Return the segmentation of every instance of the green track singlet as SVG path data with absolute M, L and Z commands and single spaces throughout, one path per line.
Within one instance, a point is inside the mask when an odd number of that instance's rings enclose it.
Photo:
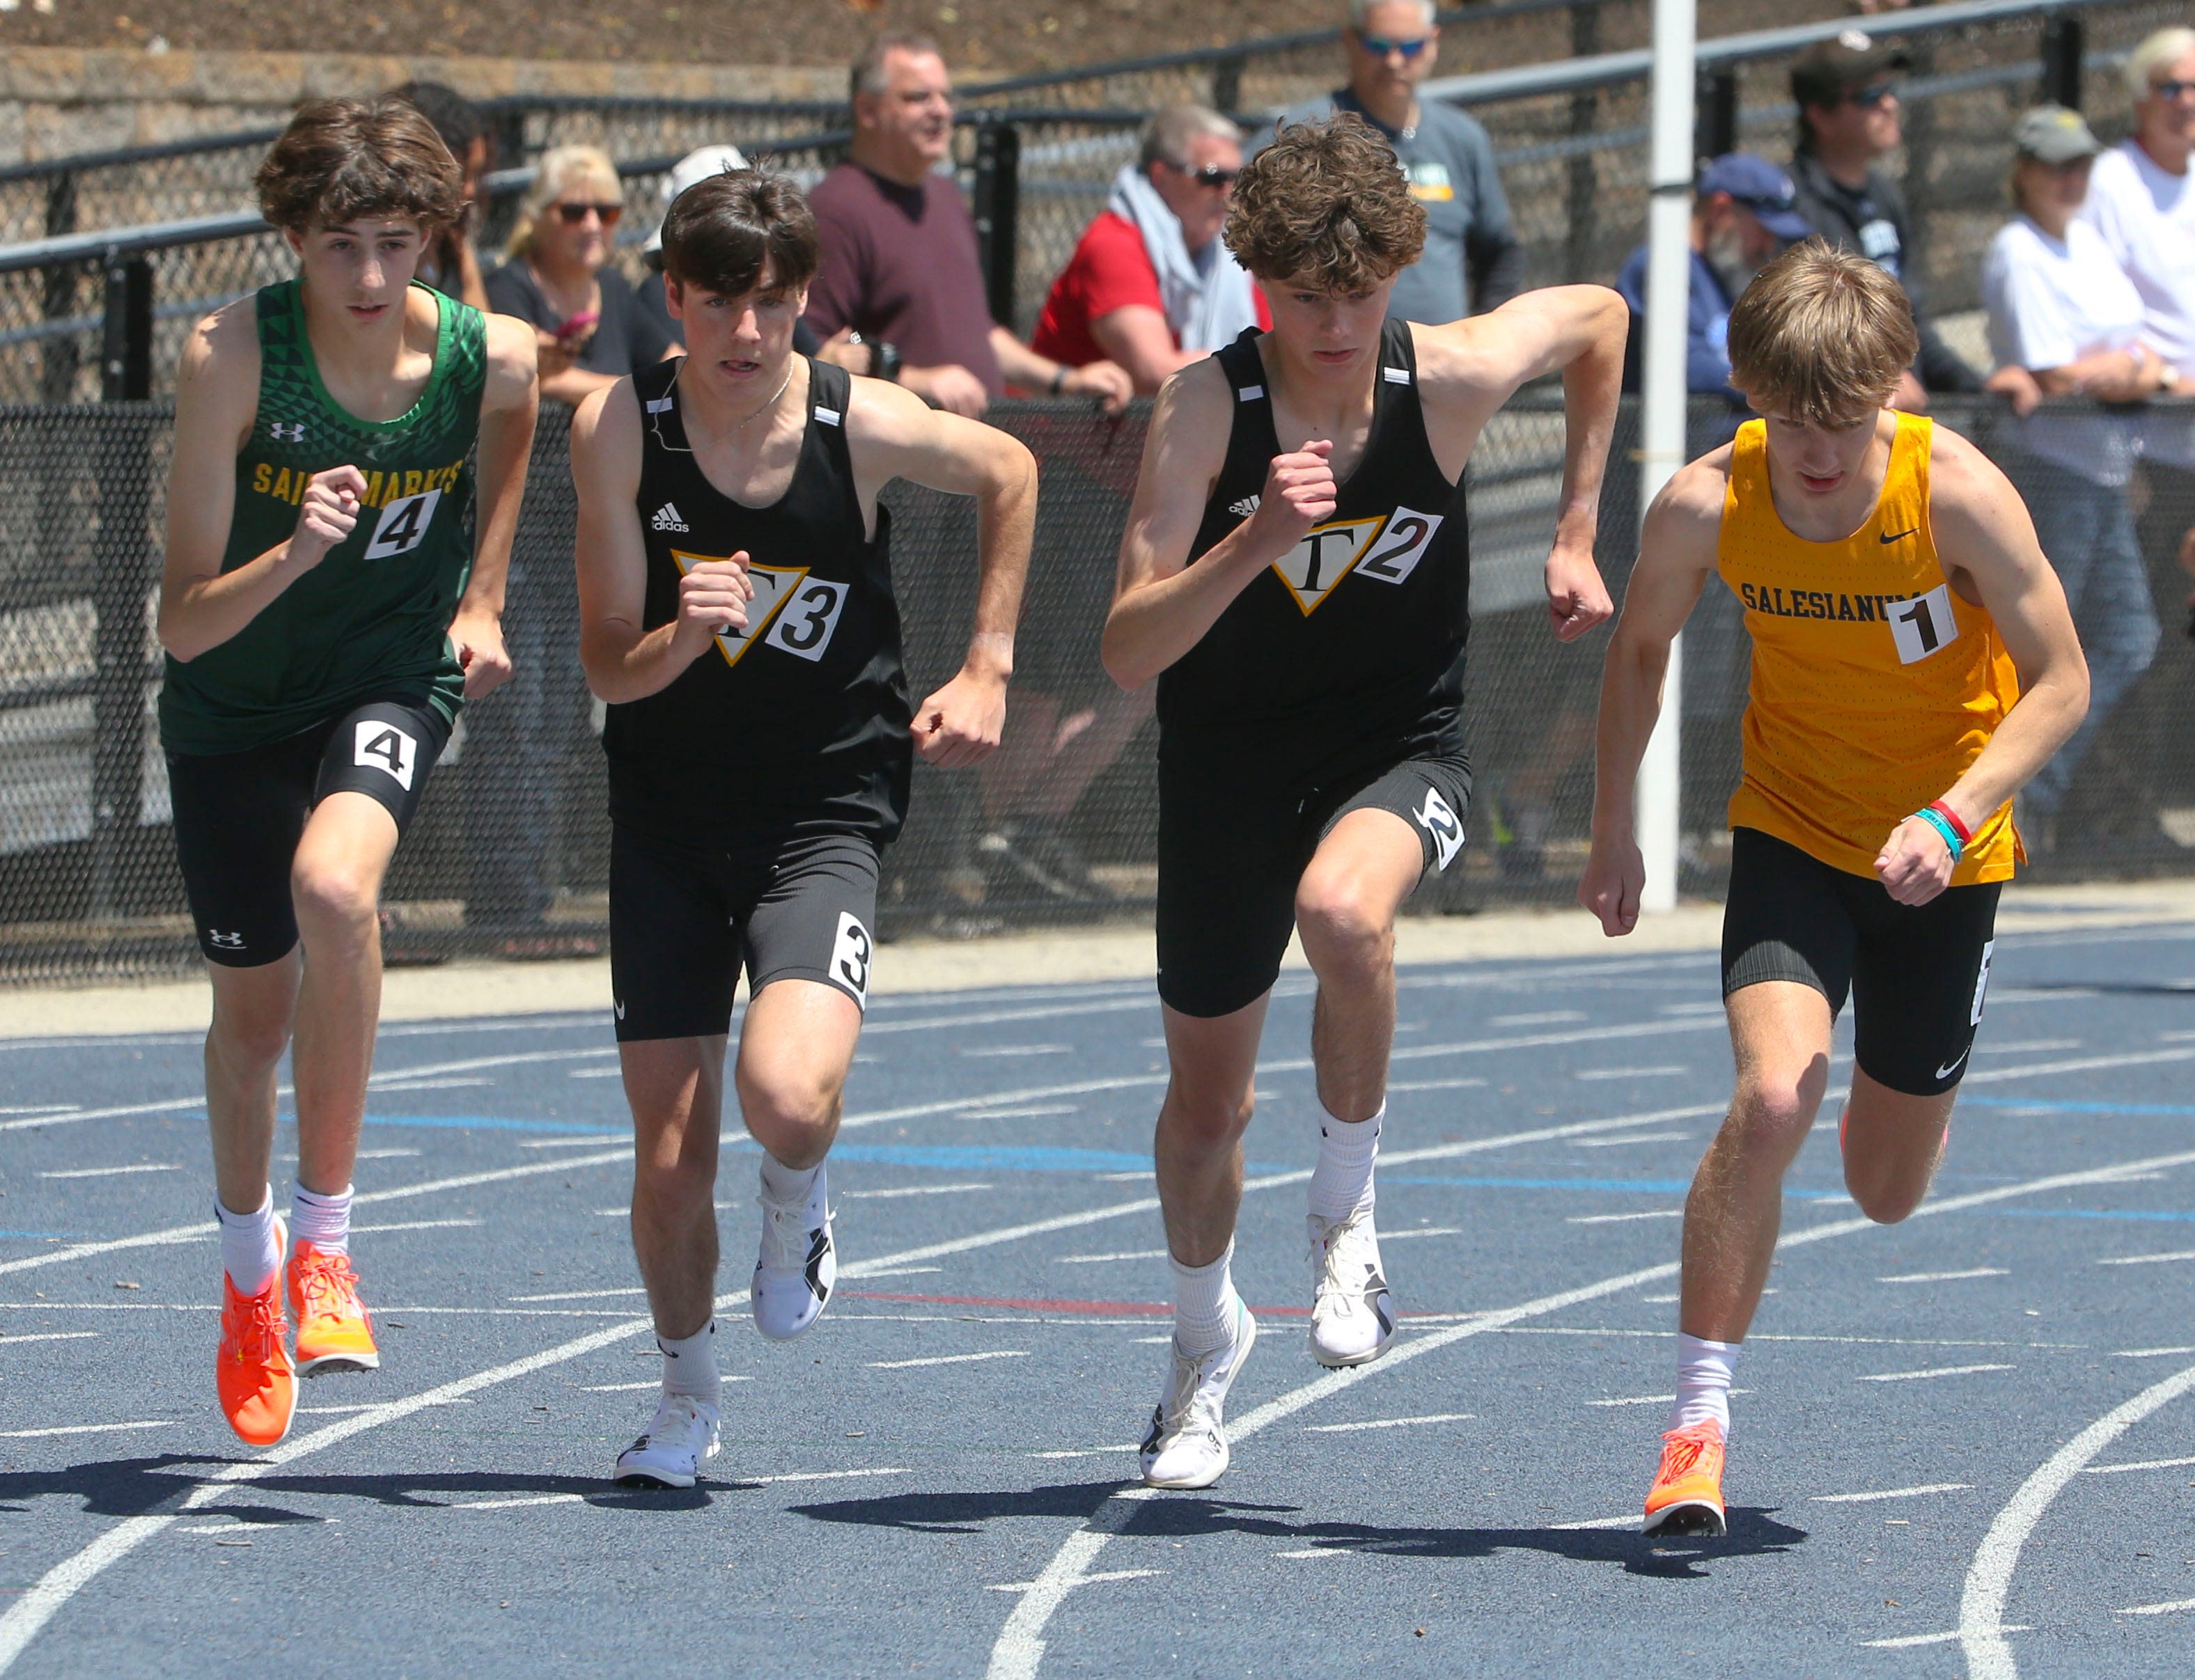
M 368 484 L 354 531 L 229 639 L 186 664 L 168 657 L 158 711 L 162 743 L 170 752 L 194 755 L 241 751 L 297 734 L 375 697 L 424 699 L 453 723 L 462 702 L 463 675 L 446 633 L 471 568 L 472 454 L 487 371 L 485 319 L 479 311 L 434 293 L 441 315 L 432 371 L 412 409 L 392 422 L 370 423 L 348 413 L 326 391 L 308 340 L 300 281 L 264 287 L 256 299 L 262 363 L 257 411 L 235 465 L 234 508 L 222 570 L 231 571 L 289 538 L 311 475 L 346 463 L 357 466 Z

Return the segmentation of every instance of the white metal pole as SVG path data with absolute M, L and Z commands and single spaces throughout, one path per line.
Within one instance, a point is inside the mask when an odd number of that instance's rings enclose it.
M 1695 87 L 1696 0 L 1654 0 L 1646 325 L 1644 350 L 1640 515 L 1684 460 L 1686 404 L 1685 379 Z M 1681 636 L 1671 647 L 1660 717 L 1643 758 L 1635 791 L 1635 826 L 1645 868 L 1643 910 L 1669 911 L 1676 906 L 1679 831 Z

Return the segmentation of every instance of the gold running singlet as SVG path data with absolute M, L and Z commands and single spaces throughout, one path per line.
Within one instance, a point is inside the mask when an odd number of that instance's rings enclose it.
M 1743 603 L 1754 649 L 1749 702 L 1743 722 L 1743 778 L 1729 808 L 1729 822 L 1774 835 L 1836 869 L 1866 877 L 1895 826 L 1948 791 L 1973 762 L 2018 698 L 2017 671 L 1989 614 L 1952 590 L 1934 547 L 1928 512 L 1931 420 L 1900 413 L 1879 502 L 1867 521 L 1844 540 L 1817 544 L 1792 534 L 1772 500 L 1764 421 L 1748 422 L 1736 436 L 1717 554 L 1720 576 Z M 1954 886 L 2008 879 L 2023 858 L 2008 803 L 1978 825 L 1951 880 Z

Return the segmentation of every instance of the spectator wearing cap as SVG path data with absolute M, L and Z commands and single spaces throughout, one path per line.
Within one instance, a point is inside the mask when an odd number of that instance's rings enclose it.
M 2038 536 L 2063 584 L 2089 661 L 2091 693 L 2088 719 L 2021 793 L 2020 813 L 2030 844 L 2045 849 L 2054 843 L 2055 817 L 2072 775 L 2113 707 L 2151 663 L 2160 636 L 2129 492 L 2139 443 L 2135 420 L 2124 412 L 2035 411 L 2038 396 L 2087 398 L 2119 405 L 2143 401 L 2165 388 L 2169 365 L 2144 341 L 2143 299 L 2093 226 L 2078 218 L 2100 147 L 2078 113 L 2051 104 L 2027 111 L 2014 125 L 2012 187 L 2017 213 L 1990 240 L 1981 275 L 1992 354 L 2002 369 L 2024 370 L 2033 386 L 2014 398 L 2017 449 L 2005 463 L 2035 520 Z
M 1219 237 L 1242 163 L 1242 133 L 1228 118 L 1202 106 L 1180 106 L 1161 111 L 1145 126 L 1137 161 L 1122 167 L 1113 184 L 1106 208 L 1091 224 L 1048 294 L 1031 342 L 1034 351 L 1073 366 L 1108 359 L 1129 372 L 1138 394 L 1151 395 L 1171 372 L 1226 345 L 1247 328 L 1270 325 L 1262 295 Z
M 484 311 L 490 308 L 472 236 L 479 216 L 481 181 L 493 160 L 493 138 L 486 116 L 476 105 L 447 85 L 432 81 L 412 81 L 390 90 L 391 95 L 413 105 L 432 124 L 462 170 L 464 212 L 460 222 L 437 231 L 423 254 L 415 277 L 435 290 Z
M 1475 119 L 1448 103 L 1420 101 L 1416 93 L 1437 61 L 1440 36 L 1433 0 L 1348 0 L 1344 32 L 1349 79 L 1344 89 L 1284 112 L 1279 124 L 1320 120 L 1338 112 L 1353 112 L 1375 127 L 1393 147 L 1415 198 L 1428 213 L 1425 249 L 1419 261 L 1399 274 L 1390 300 L 1391 316 L 1436 325 L 1495 308 L 1524 288 L 1524 250 L 1514 229 L 1487 133 Z
M 1902 382 L 1892 406 L 1909 409 L 1926 408 L 1925 392 L 1973 392 L 1983 388 L 1984 379 L 1941 339 L 1925 308 L 1921 281 L 1911 258 L 1914 249 L 1909 212 L 1898 186 L 1878 165 L 1903 140 L 1896 79 L 1909 62 L 1902 50 L 1876 45 L 1863 31 L 1849 30 L 1801 55 L 1790 69 L 1790 89 L 1799 108 L 1799 131 L 1792 169 L 1798 211 L 1820 237 L 1866 256 L 1898 279 L 1912 307 L 1921 348 L 1915 368 Z
M 529 321 L 536 327 L 541 394 L 575 406 L 588 394 L 672 354 L 675 346 L 642 310 L 633 288 L 613 261 L 613 238 L 625 210 L 622 182 L 608 155 L 590 146 L 555 147 L 543 155 L 511 236 L 509 261 L 487 279 L 487 292 L 493 310 Z
M 1691 277 L 1688 296 L 1686 386 L 1688 392 L 1722 395 L 1735 409 L 1745 407 L 1746 399 L 1729 383 L 1728 321 L 1732 305 L 1753 274 L 1786 244 L 1807 237 L 1813 230 L 1795 209 L 1795 187 L 1784 171 L 1762 157 L 1735 152 L 1715 159 L 1703 170 L 1697 184 L 1691 227 Z M 1631 312 L 1632 329 L 1626 367 L 1626 389 L 1639 389 L 1649 250 L 1642 243 L 1622 266 L 1616 284 Z
M 807 319 L 825 338 L 846 328 L 897 348 L 899 381 L 938 407 L 976 417 L 1010 384 L 1036 392 L 1088 394 L 1117 412 L 1132 394 L 1129 376 L 1109 360 L 1074 367 L 1032 351 L 990 317 L 974 221 L 953 179 L 939 171 L 951 151 L 953 105 L 949 73 L 936 42 L 920 34 L 893 30 L 873 38 L 853 62 L 850 76 L 854 129 L 849 161 L 833 168 L 809 196 L 822 246 L 821 266 L 809 290 Z

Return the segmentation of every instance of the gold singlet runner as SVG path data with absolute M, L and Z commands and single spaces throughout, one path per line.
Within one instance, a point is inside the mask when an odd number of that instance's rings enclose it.
M 1877 507 L 1856 532 L 1837 542 L 1807 542 L 1785 527 L 1772 499 L 1764 421 L 1748 422 L 1737 434 L 1717 553 L 1720 576 L 1744 605 L 1754 650 L 1749 703 L 1743 722 L 1743 778 L 1728 810 L 1731 825 L 1763 830 L 1837 869 L 1869 877 L 1881 847 L 1900 820 L 1943 795 L 1972 764 L 2018 698 L 2017 671 L 1989 614 L 1954 592 L 1936 554 L 1928 513 L 1931 420 L 1900 414 Z M 1956 886 L 2010 878 L 2021 853 L 2008 803 L 1979 824 L 1951 879 Z

